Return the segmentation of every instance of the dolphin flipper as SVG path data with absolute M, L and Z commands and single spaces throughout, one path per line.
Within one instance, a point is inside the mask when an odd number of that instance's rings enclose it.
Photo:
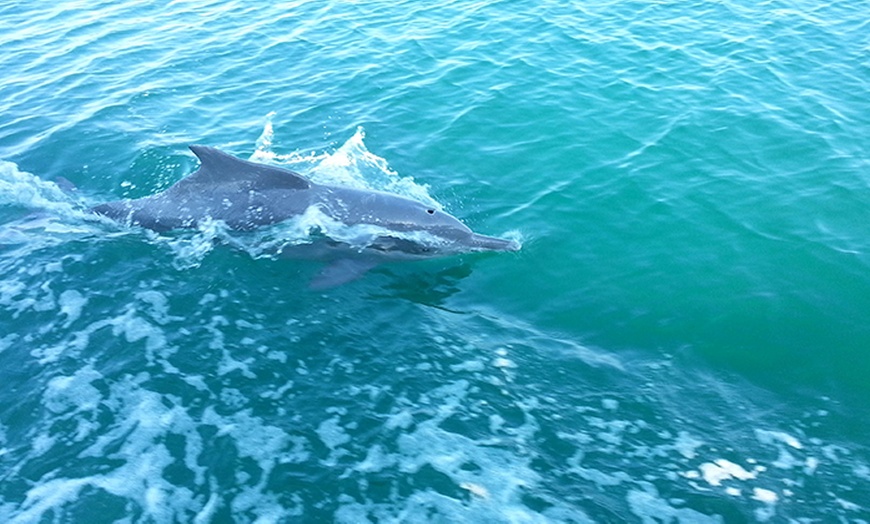
M 338 259 L 331 263 L 321 270 L 319 274 L 313 278 L 309 285 L 312 290 L 321 290 L 336 287 L 348 283 L 361 277 L 369 270 L 378 265 L 376 261 L 353 259 Z

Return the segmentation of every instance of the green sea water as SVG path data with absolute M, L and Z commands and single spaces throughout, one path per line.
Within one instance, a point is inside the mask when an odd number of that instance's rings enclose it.
M 209 0 L 0 3 L 0 522 L 191 522 L 870 522 L 870 12 L 865 2 L 829 3 L 814 0 L 642 2 L 620 1 L 289 2 L 274 4 Z M 518 253 L 473 254 L 380 266 L 356 281 L 324 292 L 308 288 L 322 263 L 270 257 L 260 243 L 212 229 L 159 234 L 95 220 L 87 206 L 161 191 L 197 169 L 188 144 L 213 145 L 243 158 L 289 167 L 319 181 L 368 186 L 436 203 L 481 233 L 517 239 L 523 247 Z M 78 189 L 58 188 L 60 176 Z

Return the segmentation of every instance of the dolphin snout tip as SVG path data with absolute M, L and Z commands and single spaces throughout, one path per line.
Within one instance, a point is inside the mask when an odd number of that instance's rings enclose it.
M 510 251 L 514 252 L 521 250 L 521 245 L 517 240 L 511 239 L 505 239 L 476 234 L 473 234 L 471 242 L 475 247 L 482 250 L 499 251 Z

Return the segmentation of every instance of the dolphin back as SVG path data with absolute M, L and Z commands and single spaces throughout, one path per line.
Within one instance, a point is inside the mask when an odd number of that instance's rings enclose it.
M 95 213 L 123 223 L 132 224 L 158 231 L 195 227 L 204 218 L 208 217 L 226 222 L 232 229 L 247 230 L 274 223 L 303 212 L 310 203 L 308 195 L 315 185 L 299 174 L 279 167 L 246 161 L 211 147 L 192 145 L 189 147 L 201 162 L 199 169 L 161 193 L 137 199 L 116 201 L 98 205 L 91 209 Z
M 244 180 L 251 189 L 265 190 L 272 189 L 308 189 L 312 187 L 311 182 L 298 173 L 279 167 L 247 161 L 238 158 L 212 147 L 197 145 L 188 146 L 201 162 L 200 168 L 196 172 L 181 181 L 186 183 L 207 184 L 226 184 Z

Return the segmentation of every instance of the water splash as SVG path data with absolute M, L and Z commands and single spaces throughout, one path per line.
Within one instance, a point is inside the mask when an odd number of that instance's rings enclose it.
M 19 170 L 16 164 L 5 161 L 0 161 L 0 206 L 18 207 L 33 211 L 41 210 L 54 212 L 58 214 L 72 215 L 76 214 L 77 207 L 74 201 L 65 194 L 57 184 L 39 178 L 30 173 Z
M 224 222 L 207 218 L 198 224 L 198 229 L 194 233 L 187 232 L 177 236 L 162 236 L 154 234 L 152 239 L 156 242 L 165 242 L 175 255 L 172 264 L 178 270 L 184 270 L 199 267 L 205 257 L 213 250 L 214 246 L 224 238 L 229 238 L 229 229 Z
M 0 160 L 0 210 L 4 211 L 4 221 L 0 230 L 0 246 L 17 246 L 11 253 L 17 258 L 29 252 L 97 233 L 99 230 L 91 214 L 85 210 L 82 204 L 65 193 L 56 183 L 43 180 L 33 174 L 20 170 L 16 164 Z
M 266 121 L 264 125 L 264 128 L 260 136 L 256 141 L 254 157 L 259 152 L 270 152 L 274 136 L 274 132 L 272 120 L 277 113 L 273 111 L 266 115 Z
M 401 176 L 389 166 L 387 160 L 369 151 L 364 143 L 365 131 L 362 125 L 358 127 L 353 135 L 333 152 L 276 154 L 271 149 L 274 142 L 274 132 L 272 122 L 275 112 L 268 114 L 263 131 L 256 142 L 256 148 L 250 159 L 259 162 L 277 164 L 300 172 L 316 183 L 335 185 L 393 193 L 425 203 L 443 211 L 443 205 L 431 196 L 427 185 L 417 183 L 411 176 Z
M 312 247 L 324 240 L 331 240 L 352 251 L 361 252 L 385 237 L 408 240 L 433 249 L 449 249 L 449 242 L 428 233 L 417 231 L 397 232 L 372 224 L 358 224 L 348 225 L 334 219 L 314 205 L 300 215 L 273 225 L 246 232 L 233 231 L 223 221 L 210 219 L 203 220 L 195 231 L 180 231 L 165 235 L 149 232 L 152 242 L 165 244 L 174 254 L 173 266 L 180 271 L 199 267 L 207 255 L 218 245 L 226 245 L 246 253 L 254 259 L 275 259 L 287 256 L 305 259 L 305 252 L 292 248 Z M 312 251 L 309 256 L 316 258 L 319 251 Z

